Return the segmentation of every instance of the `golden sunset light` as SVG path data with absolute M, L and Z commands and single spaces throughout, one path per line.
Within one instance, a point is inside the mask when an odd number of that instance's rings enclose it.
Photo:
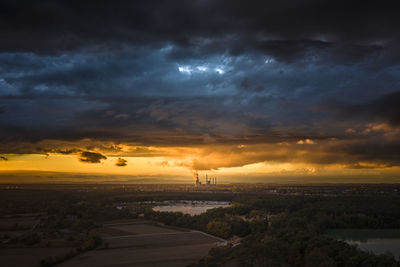
M 400 21 L 398 3 L 390 0 L 321 1 L 209 0 L 95 0 L 2 0 L 0 6 L 0 204 L 0 267 L 195 267 L 290 267 L 323 267 L 400 266 Z

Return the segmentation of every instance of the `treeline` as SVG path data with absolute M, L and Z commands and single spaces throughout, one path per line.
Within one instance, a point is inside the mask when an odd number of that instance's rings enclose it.
M 235 235 L 241 237 L 243 237 L 253 232 L 263 232 L 268 228 L 267 214 L 261 211 L 254 210 L 248 213 L 244 217 L 242 205 L 236 204 L 229 208 L 218 208 L 210 210 L 202 214 L 193 216 L 187 214 L 183 214 L 179 212 L 161 212 L 153 211 L 150 206 L 145 210 L 144 215 L 146 219 L 162 222 L 168 225 L 200 230 L 226 239 Z
M 41 260 L 39 266 L 42 267 L 49 267 L 54 266 L 74 257 L 78 255 L 87 251 L 92 250 L 96 248 L 101 245 L 103 243 L 101 236 L 93 229 L 88 232 L 86 240 L 82 243 L 82 245 L 75 249 L 73 249 L 64 255 L 62 256 L 49 256 Z
M 212 193 L 200 192 L 137 192 L 133 193 L 131 192 L 123 194 L 118 194 L 108 197 L 114 202 L 130 202 L 153 201 L 162 201 L 167 200 L 178 201 L 182 200 L 203 201 L 231 201 L 241 194 L 235 193 L 230 193 L 216 192 Z
M 45 212 L 60 209 L 75 209 L 74 205 L 79 202 L 88 203 L 92 206 L 103 208 L 109 206 L 109 207 L 116 203 L 125 202 L 159 201 L 170 200 L 192 200 L 215 201 L 231 201 L 239 194 L 218 192 L 213 194 L 201 192 L 128 192 L 121 190 L 82 191 L 76 190 L 64 190 L 60 189 L 54 190 L 25 189 L 23 190 L 0 190 L 0 201 L 3 203 L 0 207 L 0 215 L 5 215 L 22 213 Z M 94 211 L 91 215 L 96 215 Z
M 115 205 L 109 202 L 101 201 L 88 200 L 86 201 L 80 201 L 66 202 L 59 204 L 56 206 L 52 206 L 47 209 L 47 214 L 59 218 L 63 218 L 73 216 L 77 218 L 82 220 L 97 221 L 101 221 L 117 219 L 125 219 L 136 218 L 137 214 L 128 209 L 116 209 Z
M 342 266 L 346 267 L 363 266 L 385 266 L 389 267 L 400 266 L 400 263 L 389 253 L 377 255 L 357 249 L 357 247 L 348 244 L 344 242 L 335 240 L 321 233 L 314 221 L 305 216 L 300 216 L 301 213 L 283 212 L 270 217 L 270 226 L 263 232 L 252 232 L 242 240 L 241 245 L 236 247 L 231 247 L 215 248 L 209 251 L 210 256 L 204 259 L 197 264 L 199 266 L 219 266 L 229 263 L 234 265 L 247 266 L 287 266 L 310 267 L 331 267 Z
M 303 196 L 296 197 L 292 196 L 242 196 L 236 210 L 241 216 L 249 217 L 251 213 L 259 212 L 263 214 L 268 214 L 269 226 L 262 231 L 251 231 L 242 241 L 240 246 L 233 247 L 217 248 L 211 250 L 208 257 L 199 262 L 198 266 L 220 266 L 227 263 L 245 266 L 297 266 L 301 267 L 344 266 L 348 267 L 359 266 L 400 266 L 399 262 L 389 253 L 378 255 L 360 250 L 356 247 L 330 237 L 325 234 L 328 229 L 335 228 L 400 228 L 400 198 L 396 197 L 372 196 L 313 197 Z M 226 214 L 231 214 L 233 209 L 226 209 Z
M 374 254 L 362 251 L 355 247 L 339 241 L 316 235 L 311 235 L 301 232 L 295 232 L 294 229 L 287 229 L 287 234 L 282 236 L 270 234 L 264 237 L 258 236 L 252 236 L 244 240 L 239 248 L 232 253 L 231 257 L 237 261 L 243 266 L 287 266 L 328 267 L 345 266 L 343 267 L 366 266 L 400 266 L 391 254 L 374 255 Z M 206 265 L 212 265 L 211 261 Z
M 261 195 L 257 196 L 249 195 L 244 195 L 233 199 L 241 204 L 242 214 L 245 214 L 253 209 L 261 210 L 269 215 L 284 212 L 289 212 L 298 217 L 303 217 L 312 222 L 322 230 L 329 228 L 400 228 L 400 196 L 393 196 L 389 197 L 383 196 L 349 196 L 329 197 L 307 196 L 283 196 Z
M 326 228 L 400 228 L 400 196 L 394 196 L 388 197 L 382 196 L 343 196 L 341 197 L 324 199 L 312 205 L 308 205 L 308 209 L 318 214 L 324 214 L 324 216 L 328 217 L 323 225 Z

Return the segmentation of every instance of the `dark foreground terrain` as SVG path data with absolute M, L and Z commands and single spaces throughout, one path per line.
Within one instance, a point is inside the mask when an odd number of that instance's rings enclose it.
M 343 233 L 385 233 L 384 238 L 395 244 L 400 241 L 400 186 L 395 184 L 365 185 L 226 185 L 199 189 L 189 185 L 167 185 L 163 186 L 137 185 L 1 185 L 0 190 L 0 266 L 216 266 L 400 266 L 399 260 L 394 252 L 374 253 L 361 248 L 355 240 L 342 238 Z M 202 214 L 193 216 L 176 212 L 158 212 L 151 210 L 154 205 L 166 200 L 173 201 L 184 200 L 231 201 L 231 207 L 212 209 Z

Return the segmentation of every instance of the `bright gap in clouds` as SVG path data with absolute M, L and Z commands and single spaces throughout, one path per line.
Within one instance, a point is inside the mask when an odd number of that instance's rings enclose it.
M 220 75 L 224 74 L 224 71 L 220 68 L 215 68 L 215 71 L 219 73 Z
M 276 61 L 272 58 L 269 58 L 265 60 L 265 64 L 268 64 L 273 63 Z
M 193 67 L 193 68 L 189 66 L 178 66 L 178 70 L 180 73 L 187 74 L 191 75 L 192 73 L 209 72 L 210 70 L 209 68 L 205 66 L 201 66 Z M 216 72 L 221 75 L 225 73 L 224 69 L 221 67 L 217 67 L 213 69 Z
M 187 66 L 179 66 L 178 68 L 179 72 L 187 74 L 191 74 L 192 70 Z

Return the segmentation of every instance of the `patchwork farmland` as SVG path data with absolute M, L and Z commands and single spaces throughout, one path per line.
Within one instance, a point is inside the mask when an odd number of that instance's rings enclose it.
M 197 231 L 192 231 L 184 229 L 168 227 L 148 221 L 142 220 L 130 220 L 128 221 L 121 221 L 104 224 L 100 231 L 102 235 L 105 246 L 96 250 L 87 252 L 61 264 L 58 266 L 67 267 L 94 266 L 98 267 L 103 266 L 116 266 L 120 267 L 127 266 L 186 266 L 197 261 L 206 256 L 210 248 L 225 240 Z

